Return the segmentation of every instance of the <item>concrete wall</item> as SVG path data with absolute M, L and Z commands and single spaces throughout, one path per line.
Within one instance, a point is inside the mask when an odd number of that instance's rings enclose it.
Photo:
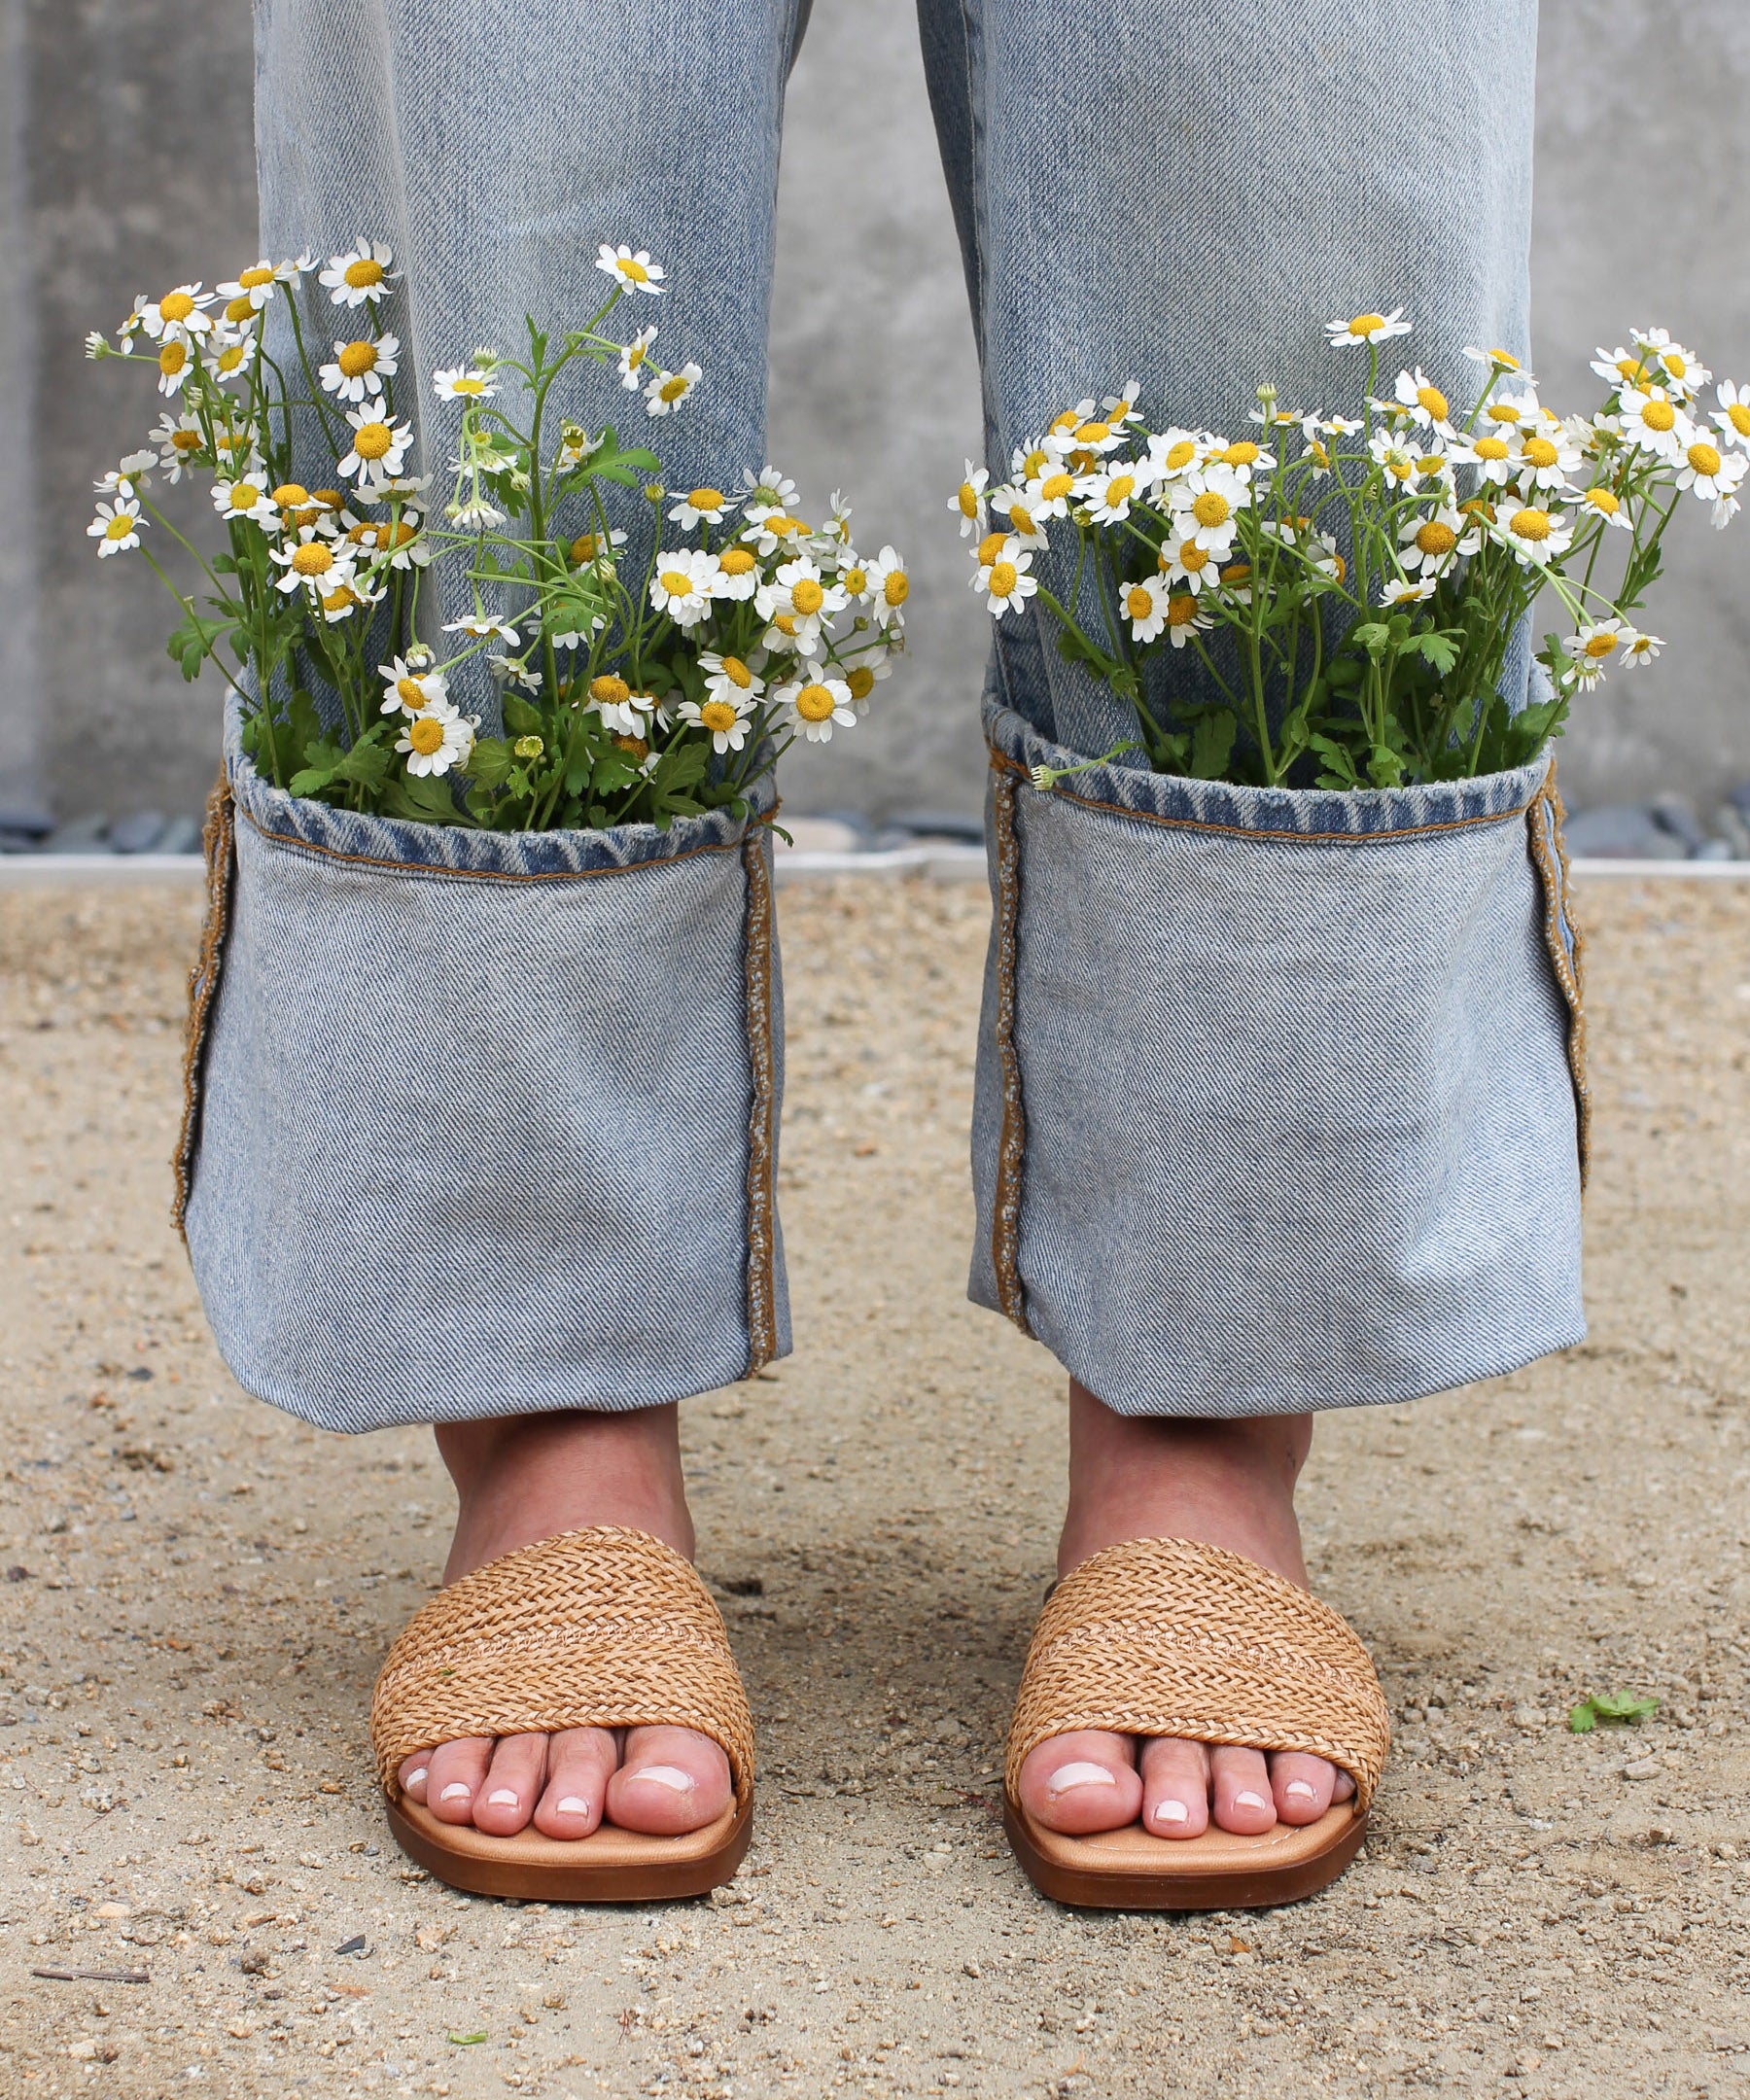
M 135 290 L 228 274 L 254 251 L 248 9 L 238 0 L 0 0 L 0 394 L 35 449 L 0 448 L 0 802 L 37 788 L 57 813 L 194 810 L 211 775 L 220 694 L 216 682 L 189 690 L 161 654 L 164 618 L 151 575 L 136 563 L 96 566 L 85 536 L 91 477 L 152 422 L 132 374 L 81 362 L 84 332 L 116 323 Z M 976 380 L 957 251 L 935 156 L 909 0 L 821 0 L 791 86 L 773 328 L 772 450 L 818 506 L 835 484 L 855 494 L 864 543 L 896 541 L 915 575 L 914 661 L 883 688 L 884 709 L 844 741 L 803 755 L 788 775 L 790 808 L 974 808 L 983 784 L 975 704 L 987 638 L 946 496 L 980 431 Z M 1740 0 L 1545 0 L 1535 266 L 1540 374 L 1554 403 L 1591 404 L 1590 350 L 1633 323 L 1662 321 L 1727 370 L 1750 377 L 1750 283 L 1734 240 L 1750 161 L 1741 116 L 1750 69 Z M 1589 701 L 1562 757 L 1569 797 L 1585 803 L 1676 787 L 1705 803 L 1750 772 L 1746 522 L 1717 541 L 1703 527 L 1684 537 L 1684 576 L 1661 600 L 1650 623 L 1675 643 L 1659 665 Z M 1453 180 L 1462 180 L 1462 112 L 1454 112 Z

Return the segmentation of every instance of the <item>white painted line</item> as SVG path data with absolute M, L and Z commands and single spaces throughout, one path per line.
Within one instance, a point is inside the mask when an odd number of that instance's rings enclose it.
M 1676 860 L 1576 857 L 1570 859 L 1570 870 L 1575 876 L 1590 879 L 1605 877 L 1658 878 L 1672 876 L 1689 879 L 1720 880 L 1750 879 L 1750 860 Z
M 204 858 L 197 854 L 17 854 L 0 856 L 0 890 L 88 886 L 100 887 L 128 887 L 156 882 L 197 883 L 204 879 Z

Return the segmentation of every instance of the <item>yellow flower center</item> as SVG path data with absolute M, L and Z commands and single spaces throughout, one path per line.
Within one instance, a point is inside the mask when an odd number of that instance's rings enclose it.
M 1750 437 L 1750 403 L 1736 402 L 1727 406 L 1726 414 L 1733 429 L 1741 436 Z
M 241 272 L 237 281 L 242 289 L 246 292 L 261 288 L 272 282 L 274 275 L 274 270 L 270 266 L 260 265 Z
M 339 491 L 332 489 L 319 489 L 311 492 L 310 501 L 314 504 L 332 509 L 337 509 L 342 507 L 343 499 Z
M 1675 411 L 1670 402 L 1662 399 L 1652 399 L 1645 403 L 1640 412 L 1640 418 L 1646 428 L 1662 434 L 1668 432 L 1675 426 Z
M 820 584 L 810 578 L 801 578 L 792 586 L 790 595 L 793 609 L 804 616 L 811 615 L 819 612 L 823 602 L 823 593 Z
M 796 623 L 793 615 L 787 612 L 778 612 L 774 618 L 773 625 L 783 634 L 792 637 L 796 634 Z
M 1309 448 L 1310 455 L 1320 468 L 1329 468 L 1330 456 L 1324 444 L 1319 439 L 1312 439 Z
M 884 598 L 888 606 L 897 608 L 905 603 L 909 595 L 909 578 L 902 570 L 893 570 L 887 576 L 884 585 Z
M 241 344 L 233 344 L 223 350 L 216 361 L 217 369 L 222 373 L 228 373 L 237 369 L 244 360 L 245 350 Z
M 1126 600 L 1127 616 L 1136 621 L 1145 620 L 1152 613 L 1154 602 L 1152 593 L 1143 585 L 1133 585 L 1128 592 Z
M 603 674 L 594 679 L 589 687 L 590 697 L 601 706 L 616 706 L 624 703 L 629 697 L 630 689 L 625 681 L 612 674 Z
M 1415 463 L 1418 472 L 1423 475 L 1432 475 L 1438 473 L 1446 464 L 1439 455 L 1429 454 L 1418 458 Z
M 373 342 L 361 339 L 348 343 L 338 351 L 336 361 L 341 373 L 348 378 L 359 377 L 374 369 L 378 362 L 378 349 Z
M 1090 445 L 1103 442 L 1111 434 L 1109 425 L 1101 420 L 1091 420 L 1077 426 L 1073 435 L 1085 443 Z
M 1520 359 L 1500 348 L 1493 348 L 1488 353 L 1491 362 L 1507 369 L 1516 371 L 1521 368 Z
M 804 521 L 782 513 L 775 513 L 765 520 L 765 529 L 776 537 L 783 538 L 807 533 L 808 527 Z
M 170 445 L 177 453 L 185 455 L 198 450 L 202 441 L 200 433 L 196 431 L 180 429 L 170 434 Z
M 106 527 L 105 538 L 111 541 L 118 541 L 128 537 L 134 529 L 135 519 L 133 515 L 123 512 L 112 517 Z
M 159 313 L 162 320 L 168 323 L 178 323 L 187 320 L 195 310 L 193 298 L 186 292 L 176 291 L 164 297 L 159 303 Z
M 574 540 L 569 548 L 570 559 L 575 566 L 582 566 L 596 559 L 599 543 L 597 535 L 593 533 L 583 533 Z
M 431 717 L 421 717 L 410 721 L 407 732 L 409 742 L 414 752 L 422 755 L 431 755 L 441 748 L 443 741 L 443 725 Z
M 1179 472 L 1195 459 L 1197 450 L 1195 443 L 1189 439 L 1182 439 L 1175 442 L 1169 450 L 1165 458 L 1165 466 L 1168 472 Z
M 1551 536 L 1552 522 L 1549 512 L 1535 508 L 1524 508 L 1516 512 L 1509 522 L 1509 530 L 1517 537 L 1533 543 L 1545 542 Z
M 673 570 L 660 573 L 659 581 L 664 591 L 671 597 L 685 597 L 692 594 L 694 587 L 693 580 L 688 574 Z
M 1220 456 L 1224 463 L 1236 468 L 1247 467 L 1256 463 L 1261 456 L 1261 448 L 1252 440 L 1238 440 L 1227 446 Z
M 854 595 L 859 595 L 867 589 L 867 574 L 861 567 L 853 567 L 842 572 L 842 580 L 848 591 Z
M 1018 536 L 1025 537 L 1031 536 L 1034 530 L 1034 522 L 1031 512 L 1017 503 L 1009 507 L 1008 514 L 1011 525 Z
M 1402 482 L 1411 478 L 1417 473 L 1417 462 L 1407 454 L 1393 451 L 1384 462 L 1387 472 L 1394 478 Z
M 1449 525 L 1437 520 L 1430 520 L 1421 525 L 1415 536 L 1415 543 L 1424 556 L 1439 558 L 1451 554 L 1457 544 L 1456 535 Z
M 1445 421 L 1449 413 L 1449 400 L 1442 391 L 1430 384 L 1419 386 L 1416 391 L 1416 400 L 1418 405 L 1436 421 Z
M 1192 506 L 1192 512 L 1198 523 L 1207 528 L 1215 528 L 1226 522 L 1231 513 L 1231 508 L 1226 498 L 1216 490 L 1206 490 L 1197 497 Z
M 834 697 L 824 684 L 811 682 L 798 691 L 794 703 L 797 714 L 806 720 L 816 723 L 828 719 L 834 712 Z
M 1600 487 L 1595 487 L 1586 492 L 1585 501 L 1591 506 L 1607 516 L 1617 516 L 1621 508 L 1620 501 L 1613 491 Z
M 1136 487 L 1135 477 L 1127 474 L 1119 474 L 1111 477 L 1107 484 L 1104 501 L 1107 508 L 1114 508 L 1129 501 Z
M 1493 402 L 1488 405 L 1487 412 L 1488 416 L 1496 423 L 1507 425 L 1516 425 L 1520 419 L 1520 412 L 1514 404 L 1507 402 Z
M 359 258 L 345 267 L 343 274 L 345 284 L 352 289 L 365 289 L 382 283 L 384 276 L 383 265 L 371 258 Z
M 721 557 L 721 568 L 724 574 L 732 576 L 742 576 L 752 571 L 755 565 L 754 556 L 746 548 L 730 548 Z
M 615 748 L 629 753 L 641 764 L 648 755 L 649 746 L 646 739 L 623 733 L 614 735 L 612 741 Z
M 307 578 L 324 576 L 333 567 L 334 557 L 331 549 L 320 542 L 309 542 L 299 545 L 294 553 L 291 566 L 298 575 Z
M 1195 597 L 1187 593 L 1172 598 L 1169 605 L 1167 617 L 1169 626 L 1172 628 L 1181 627 L 1189 623 L 1196 617 L 1197 604 Z
M 683 375 L 672 374 L 663 380 L 659 388 L 659 397 L 662 401 L 671 404 L 683 397 L 688 392 L 690 383 Z
M 958 502 L 961 512 L 965 517 L 971 519 L 976 518 L 978 511 L 978 493 L 970 481 L 965 481 L 961 484 L 958 494 Z
M 426 696 L 419 682 L 411 677 L 404 676 L 396 681 L 396 695 L 408 710 L 417 710 L 426 706 Z
M 1230 587 L 1240 587 L 1249 582 L 1251 575 L 1250 564 L 1243 562 L 1237 562 L 1220 570 L 1220 581 Z
M 648 272 L 646 266 L 630 257 L 619 257 L 617 266 L 621 275 L 635 283 L 644 283 L 648 281 Z
M 1616 368 L 1621 377 L 1632 383 L 1639 377 L 1643 369 L 1642 362 L 1625 357 L 1616 361 Z
M 714 732 L 726 731 L 733 728 L 738 718 L 735 708 L 727 702 L 719 699 L 706 701 L 700 711 L 701 725 Z
M 375 534 L 375 543 L 380 548 L 386 547 L 395 548 L 406 545 L 417 537 L 417 528 L 406 520 L 402 519 L 393 522 L 385 521 L 377 526 Z
M 298 508 L 308 504 L 310 500 L 309 493 L 301 484 L 288 482 L 278 485 L 272 492 L 272 502 L 281 509 Z
M 721 659 L 721 671 L 733 684 L 744 691 L 750 689 L 752 684 L 752 673 L 742 660 L 734 656 L 727 656 Z
M 1687 448 L 1687 457 L 1690 464 L 1700 476 L 1711 476 L 1719 473 L 1722 464 L 1722 457 L 1717 448 L 1705 440 L 1698 440 Z
M 988 567 L 997 560 L 1008 536 L 998 532 L 992 532 L 980 543 L 977 556 L 980 567 Z
M 1585 645 L 1585 654 L 1592 660 L 1603 660 L 1618 648 L 1619 636 L 1612 631 L 1599 631 L 1589 637 Z
M 1333 575 L 1340 583 L 1347 578 L 1347 564 L 1345 558 L 1339 553 L 1334 553 L 1329 557 Z
M 1210 558 L 1209 551 L 1195 542 L 1184 542 L 1179 548 L 1177 558 L 1179 566 L 1189 574 L 1200 573 L 1208 564 Z
M 470 373 L 458 377 L 451 382 L 452 391 L 459 396 L 478 397 L 484 395 L 486 383 L 482 377 Z
M 331 593 L 324 595 L 321 600 L 322 607 L 325 612 L 332 613 L 351 609 L 360 603 L 356 593 L 347 585 L 343 583 Z
M 377 460 L 387 455 L 393 445 L 393 435 L 389 426 L 379 421 L 370 421 L 356 429 L 353 444 L 354 452 L 363 460 Z
M 1047 502 L 1056 501 L 1068 497 L 1073 487 L 1073 476 L 1067 472 L 1059 472 L 1047 476 L 1040 485 L 1040 497 Z
M 648 341 L 638 341 L 626 347 L 626 370 L 630 372 L 639 370 L 648 358 L 649 347 Z
M 232 486 L 229 497 L 229 508 L 234 512 L 246 512 L 256 508 L 260 501 L 262 493 L 259 487 L 249 482 L 240 482 Z
M 875 673 L 866 665 L 858 665 L 848 672 L 846 682 L 854 700 L 859 701 L 868 697 L 876 683 Z
M 158 356 L 159 371 L 166 376 L 173 376 L 182 370 L 188 361 L 188 350 L 180 340 L 163 343 Z
M 1475 450 L 1480 458 L 1491 461 L 1505 461 L 1510 455 L 1510 448 L 1504 440 L 1498 438 L 1486 437 L 1477 440 Z
M 1353 317 L 1349 322 L 1348 332 L 1351 335 L 1369 339 L 1385 327 L 1385 318 L 1380 313 L 1368 312 Z
M 992 596 L 1005 598 L 1014 592 L 1018 579 L 1018 572 L 1014 564 L 1006 560 L 998 560 L 991 569 L 989 589 Z
M 253 300 L 246 295 L 242 295 L 228 302 L 224 311 L 226 320 L 235 325 L 248 320 L 255 311 Z
M 1675 378 L 1682 378 L 1687 370 L 1687 363 L 1682 354 L 1674 349 L 1667 349 L 1662 353 L 1662 361 L 1668 372 Z
M 1025 479 L 1035 478 L 1049 463 L 1050 455 L 1042 449 L 1035 448 L 1028 453 L 1024 459 L 1022 472 Z
M 1055 418 L 1049 428 L 1051 434 L 1065 434 L 1075 430 L 1079 420 L 1074 410 L 1065 410 Z
M 1559 459 L 1558 449 L 1549 439 L 1539 437 L 1534 437 L 1526 441 L 1523 447 L 1523 456 L 1533 467 L 1541 470 L 1556 466 Z
M 687 497 L 687 505 L 698 513 L 718 511 L 723 508 L 725 500 L 722 491 L 710 487 L 700 487 L 692 490 Z

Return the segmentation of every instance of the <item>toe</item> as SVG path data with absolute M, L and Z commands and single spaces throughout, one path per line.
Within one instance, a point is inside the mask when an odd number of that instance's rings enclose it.
M 1339 1771 L 1329 1761 L 1304 1753 L 1283 1752 L 1271 1755 L 1269 1762 L 1273 1797 L 1277 1816 L 1287 1825 L 1306 1825 L 1315 1822 L 1331 1807 Z
M 607 1813 L 610 1820 L 623 1828 L 654 1835 L 674 1835 L 701 1828 L 722 1815 L 734 1797 L 727 1758 L 719 1745 L 701 1733 L 674 1727 L 643 1727 L 629 1730 L 619 1770 L 608 1781 Z
M 426 1804 L 440 1821 L 459 1824 L 472 1822 L 490 1760 L 493 1738 L 474 1735 L 439 1745 L 430 1758 L 426 1787 Z
M 1259 1835 L 1275 1827 L 1276 1813 L 1267 1760 L 1261 1751 L 1219 1745 L 1210 1751 L 1210 1791 L 1212 1818 L 1220 1828 L 1236 1834 Z
M 426 1800 L 426 1793 L 432 1750 L 426 1749 L 415 1752 L 402 1761 L 398 1773 L 398 1782 L 403 1796 L 422 1804 Z
M 546 1786 L 534 1812 L 534 1826 L 545 1836 L 556 1838 L 581 1838 L 596 1829 L 602 1820 L 609 1781 L 620 1760 L 613 1734 L 601 1728 L 582 1728 L 557 1732 L 548 1739 Z
M 491 1836 L 510 1837 L 525 1829 L 541 1797 L 546 1769 L 548 1737 L 543 1733 L 529 1732 L 500 1737 L 494 1748 L 481 1794 L 476 1799 L 472 1816 L 476 1828 Z
M 1103 1732 L 1082 1731 L 1056 1736 L 1036 1746 L 1025 1760 L 1019 1777 L 1020 1802 L 1030 1816 L 1045 1827 L 1072 1836 L 1123 1827 L 1137 1819 L 1142 1802 L 1142 1785 L 1136 1768 L 1133 1738 Z
M 1142 1824 L 1151 1833 L 1169 1838 L 1191 1838 L 1204 1834 L 1209 1818 L 1209 1765 L 1208 1752 L 1202 1742 L 1153 1737 L 1142 1744 L 1138 1764 L 1143 1792 Z

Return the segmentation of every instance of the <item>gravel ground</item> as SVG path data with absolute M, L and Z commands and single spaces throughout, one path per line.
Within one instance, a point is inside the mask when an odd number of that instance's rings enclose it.
M 1750 1873 L 1746 1288 L 1750 886 L 1594 884 L 1591 895 L 1598 1168 L 1590 1206 L 1592 1339 L 1522 1374 L 1415 1406 L 1326 1418 L 1303 1498 L 1315 1581 L 1369 1640 L 1392 1701 L 1398 1739 L 1364 1858 L 1332 1892 L 1278 1914 L 1166 1918 L 1067 1913 L 1036 1899 L 1007 1856 L 995 1812 L 1005 1710 L 1053 1550 L 1062 1381 L 1045 1354 L 963 1301 L 970 1049 L 986 904 L 977 887 L 863 882 L 782 893 L 792 1027 L 784 1192 L 800 1346 L 776 1374 L 685 1410 L 702 1565 L 721 1595 L 763 1732 L 757 1837 L 741 1877 L 710 1903 L 595 1912 L 458 1899 L 402 1864 L 373 1799 L 362 1723 L 377 1660 L 440 1565 L 450 1497 L 421 1433 L 327 1439 L 240 1396 L 216 1359 L 166 1211 L 183 981 L 196 912 L 186 893 L 0 894 L 4 1366 L 12 1408 L 0 1593 L 0 2093 L 114 2096 L 381 2093 L 719 2094 L 1736 2094 L 1750 2089 Z M 1660 1696 L 1659 1716 L 1634 1731 L 1567 1732 L 1570 1701 L 1625 1687 Z

